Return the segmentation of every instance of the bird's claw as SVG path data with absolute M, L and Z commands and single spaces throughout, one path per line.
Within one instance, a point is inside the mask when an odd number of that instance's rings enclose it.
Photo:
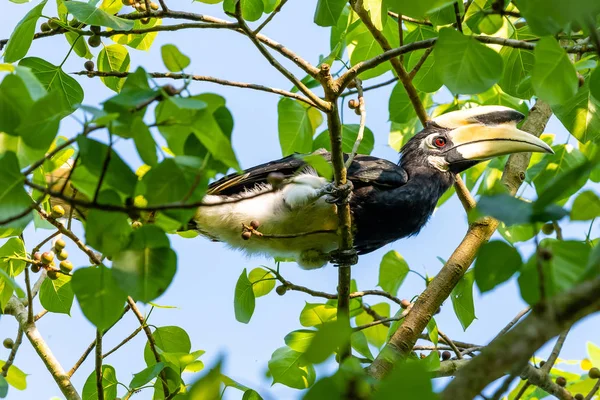
M 327 196 L 325 200 L 327 203 L 341 205 L 348 203 L 353 189 L 353 185 L 351 181 L 347 181 L 345 184 L 337 186 L 335 183 L 331 183 L 324 188 L 324 194 Z
M 329 253 L 330 261 L 336 266 L 349 266 L 354 265 L 358 263 L 358 255 L 355 249 L 348 250 L 335 250 Z

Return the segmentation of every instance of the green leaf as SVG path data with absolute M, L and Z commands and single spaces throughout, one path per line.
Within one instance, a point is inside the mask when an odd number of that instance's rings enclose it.
M 105 211 L 97 209 L 93 209 L 88 212 L 86 220 L 86 239 L 87 243 L 104 254 L 110 256 L 124 249 L 129 243 L 132 230 L 128 220 L 127 214 L 119 212 Z M 113 191 L 108 190 L 100 193 L 98 201 L 103 204 L 107 204 L 120 205 L 120 199 L 117 193 Z
M 313 330 L 301 329 L 290 332 L 286 335 L 284 339 L 286 345 L 292 349 L 299 352 L 304 353 L 309 346 L 315 335 L 317 331 Z
M 503 46 L 499 53 L 504 61 L 504 71 L 502 77 L 498 83 L 504 92 L 512 96 L 523 99 L 530 99 L 533 95 L 533 91 L 530 74 L 533 69 L 535 59 L 533 51 L 515 48 L 508 46 Z M 536 37 L 530 33 L 529 27 L 525 26 L 514 31 L 510 39 L 521 40 L 529 40 Z
M 269 371 L 273 379 L 273 383 L 280 383 L 296 389 L 305 389 L 311 386 L 315 382 L 316 376 L 314 368 L 311 364 L 307 364 L 303 359 L 303 353 L 298 352 L 287 347 L 281 347 L 273 353 L 268 363 Z
M 143 386 L 158 376 L 161 371 L 165 368 L 165 363 L 160 362 L 146 368 L 134 375 L 129 385 L 130 388 L 138 388 Z
M 175 274 L 177 267 L 177 255 L 170 247 L 169 240 L 164 232 L 158 227 L 151 225 L 145 225 L 133 232 L 131 242 L 127 248 L 114 256 L 111 272 L 113 276 L 122 290 L 135 299 L 144 302 L 148 302 L 160 296 L 169 286 Z
M 16 135 L 16 129 L 26 119 L 33 104 L 33 100 L 28 91 L 24 81 L 18 75 L 12 74 L 6 75 L 0 84 L 0 131 L 5 132 L 11 135 Z
M 340 347 L 348 343 L 352 331 L 349 326 L 336 320 L 336 321 L 326 323 L 319 326 L 318 330 L 312 339 L 304 354 L 305 359 L 309 362 L 314 363 L 319 363 L 323 362 Z
M 409 266 L 403 257 L 399 253 L 394 250 L 391 250 L 384 255 L 380 264 L 378 285 L 385 291 L 395 296 L 396 296 L 402 283 L 408 274 L 409 270 Z
M 63 110 L 73 111 L 83 100 L 84 96 L 83 90 L 75 79 L 64 72 L 60 66 L 56 66 L 40 58 L 34 57 L 29 57 L 21 60 L 19 66 L 28 67 L 34 74 L 45 89 L 49 92 L 58 92 L 61 106 Z
M 586 243 L 575 241 L 560 241 L 552 239 L 545 239 L 538 244 L 540 248 L 545 250 L 551 257 L 548 261 L 540 260 L 543 272 L 545 283 L 544 287 L 548 298 L 565 291 L 573 287 L 580 282 L 586 271 L 587 263 L 591 249 Z M 539 275 L 537 263 L 537 254 L 534 254 L 523 267 L 520 275 L 518 279 L 521 295 L 528 304 L 533 305 L 540 301 Z
M 264 4 L 263 0 L 230 0 L 225 0 L 223 4 L 223 8 L 226 13 L 233 14 L 235 13 L 235 7 L 237 2 L 239 1 L 242 13 L 243 18 L 248 21 L 255 21 L 259 19 L 262 15 L 264 10 Z
M 21 21 L 20 20 L 10 37 L 4 54 L 4 62 L 11 63 L 23 58 L 27 54 L 32 42 L 37 22 L 41 15 L 47 0 L 43 0 L 42 2 L 30 10 Z
M 49 312 L 62 313 L 70 315 L 70 312 L 74 297 L 74 294 L 71 285 L 71 276 L 60 273 L 59 272 L 56 280 L 49 279 L 45 279 L 42 284 L 39 293 L 41 305 Z
M 544 37 L 537 43 L 534 51 L 535 61 L 533 68 L 531 81 L 537 96 L 551 104 L 563 104 L 573 97 L 576 93 L 578 88 L 578 80 L 575 68 L 569 58 L 565 51 L 554 38 L 548 37 Z
M 451 293 L 452 304 L 456 315 L 465 331 L 475 318 L 475 313 L 473 295 L 474 269 L 471 269 L 465 273 Z
M 402 393 L 403 397 L 408 399 L 431 400 L 437 400 L 438 396 L 433 390 L 431 380 L 431 375 L 425 368 L 425 364 L 415 361 L 410 360 L 406 361 L 402 361 L 396 365 L 390 374 L 382 381 L 374 395 L 372 400 L 383 400 L 397 398 L 398 393 Z
M 438 345 L 439 337 L 439 330 L 436 323 L 435 318 L 432 317 L 430 321 L 428 322 L 427 327 L 427 331 L 429 339 L 436 347 Z
M 479 251 L 474 268 L 474 276 L 479 290 L 483 293 L 488 291 L 511 278 L 513 274 L 519 270 L 522 264 L 521 256 L 515 248 L 501 241 L 492 241 L 485 244 Z
M 417 116 L 411 101 L 402 83 L 398 82 L 394 87 L 390 96 L 388 108 L 389 110 L 389 117 L 390 121 L 400 123 L 406 123 L 413 119 Z M 425 100 L 426 93 L 419 93 L 419 97 L 421 101 Z
M 565 2 L 560 0 L 519 0 L 516 4 L 523 17 L 527 20 L 528 25 L 530 25 L 533 32 L 539 35 L 553 35 L 565 29 L 572 22 L 582 23 L 587 21 L 589 17 L 597 15 L 600 11 L 600 4 L 593 0 L 577 0 L 569 2 Z
M 88 25 L 92 25 L 108 27 L 120 31 L 126 31 L 131 30 L 134 26 L 134 21 L 125 19 L 111 15 L 101 9 L 97 8 L 92 4 L 76 1 L 69 1 L 65 3 L 69 13 L 73 15 L 78 20 Z
M 379 348 L 385 343 L 387 338 L 388 328 L 380 324 L 362 330 L 366 337 L 368 342 Z M 370 306 L 376 313 L 385 318 L 390 317 L 390 305 L 387 303 L 380 303 Z M 357 315 L 355 320 L 357 326 L 364 325 L 373 322 L 374 318 L 365 312 Z
M 6 398 L 6 397 L 8 393 L 9 386 L 7 381 L 6 378 L 2 375 L 0 375 L 0 398 Z
M 537 222 L 545 222 L 561 219 L 569 213 L 557 205 L 551 205 L 542 209 L 534 207 L 534 203 L 530 203 L 511 196 L 507 194 L 500 194 L 491 197 L 485 196 L 480 199 L 477 206 L 477 211 L 482 214 L 491 216 L 504 222 L 507 226 Z
M 221 361 L 218 361 L 216 365 L 194 383 L 189 390 L 187 397 L 190 400 L 215 400 L 221 398 L 221 385 L 222 381 L 221 366 Z
M 106 400 L 114 400 L 117 395 L 117 386 L 118 382 L 115 369 L 109 365 L 102 365 L 102 383 L 104 398 Z M 96 372 L 93 370 L 86 380 L 83 389 L 82 396 L 82 400 L 98 400 L 98 393 L 96 379 Z
M 113 44 L 102 48 L 98 55 L 97 66 L 99 72 L 117 72 L 121 73 L 129 71 L 130 63 L 130 57 L 126 48 L 119 44 Z M 102 82 L 109 88 L 119 93 L 125 81 L 125 78 L 113 77 L 101 77 Z
M 314 18 L 314 23 L 320 26 L 325 27 L 332 26 L 336 25 L 341 14 L 345 6 L 346 2 L 345 0 L 319 0 L 315 11 Z
M 74 32 L 66 32 L 64 35 L 69 45 L 73 47 L 73 51 L 80 57 L 91 59 L 95 56 L 91 52 L 86 42 L 85 37 Z
M 60 120 L 66 115 L 70 113 L 70 110 L 66 110 L 62 108 L 60 93 L 54 91 L 38 100 L 33 104 L 26 117 L 17 128 L 16 133 L 23 139 L 23 143 L 29 147 L 46 151 L 54 141 L 59 128 Z
M 0 232 L 2 238 L 7 233 L 14 235 L 19 235 L 32 219 L 32 213 L 26 211 L 31 208 L 32 201 L 24 187 L 24 177 L 20 172 L 18 162 L 15 153 L 9 152 L 0 155 L 0 214 L 3 219 L 15 218 L 22 214 L 24 217 L 18 218 L 11 222 L 3 223 Z
M 157 31 L 138 34 L 122 34 L 114 35 L 110 38 L 116 42 L 138 50 L 149 50 L 159 31 Z M 143 24 L 140 19 L 134 21 L 133 30 L 148 29 L 162 24 L 162 19 L 158 18 L 151 18 L 147 24 Z
M 523 242 L 531 239 L 538 233 L 540 229 L 534 224 L 525 224 L 513 225 L 509 227 L 502 223 L 497 229 L 504 239 L 511 243 Z
M 391 10 L 403 15 L 419 19 L 424 19 L 426 15 L 431 12 L 442 8 L 450 4 L 454 3 L 454 0 L 422 0 L 418 1 L 410 0 L 388 0 L 388 3 Z
M 347 124 L 342 126 L 342 150 L 346 153 L 351 153 L 358 136 L 359 124 Z M 367 127 L 365 127 L 362 141 L 358 148 L 358 154 L 370 154 L 374 147 L 374 133 Z M 325 130 L 316 137 L 313 144 L 313 151 L 320 149 L 325 149 L 331 152 L 331 145 L 328 130 Z
M 234 308 L 236 320 L 243 323 L 248 323 L 252 317 L 255 307 L 255 296 L 252 283 L 248 278 L 246 270 L 244 268 L 236 284 L 234 299 Z
M 578 195 L 578 196 L 573 203 L 571 210 L 571 220 L 582 220 L 580 221 L 590 220 L 600 216 L 600 198 L 592 191 L 585 191 Z
M 300 314 L 300 322 L 302 326 L 309 327 L 318 326 L 336 319 L 337 311 L 337 307 L 325 304 L 309 303 L 307 302 L 304 307 Z
M 596 67 L 590 76 L 589 81 L 590 92 L 591 94 L 595 99 L 595 100 L 600 101 L 600 67 Z
M 307 155 L 299 155 L 299 159 L 300 158 L 316 171 L 318 175 L 330 181 L 333 179 L 333 167 L 330 162 L 326 160 L 324 156 L 320 154 L 309 154 Z M 315 140 L 314 145 L 318 142 Z
M 596 110 L 600 109 L 600 101 L 592 96 L 590 90 L 590 83 L 587 79 L 585 84 L 580 88 L 575 96 L 562 104 L 555 104 L 552 108 L 557 117 L 569 132 L 581 142 L 585 143 L 591 140 L 598 143 L 600 136 L 600 113 Z
M 26 378 L 28 374 L 25 374 L 24 372 L 14 365 L 11 366 L 5 379 L 8 384 L 18 390 L 25 390 L 27 387 Z M 0 369 L 5 365 L 5 361 L 0 360 Z
M 163 62 L 168 70 L 172 72 L 176 72 L 183 71 L 190 63 L 190 58 L 180 52 L 176 46 L 171 44 L 161 46 L 161 53 Z
M 361 331 L 357 331 L 351 334 L 351 344 L 353 349 L 363 356 L 370 360 L 374 360 L 374 357 L 369 347 L 367 339 L 365 334 Z
M 157 150 L 156 151 L 157 145 L 149 129 L 142 119 L 140 118 L 135 120 L 132 125 L 132 129 L 134 133 L 134 142 L 139 155 L 143 162 L 148 165 L 154 167 L 158 163 Z
M 168 353 L 175 353 L 188 354 L 191 350 L 191 342 L 189 336 L 184 329 L 177 326 L 165 326 L 157 328 L 153 333 L 152 336 L 155 342 L 156 347 L 161 350 L 163 354 Z M 146 365 L 151 366 L 157 363 L 148 343 L 147 341 L 144 350 L 144 358 Z
M 278 123 L 279 139 L 283 155 L 285 156 L 294 153 L 307 153 L 311 151 L 312 145 L 312 140 L 315 130 L 309 118 L 309 109 L 303 106 L 299 101 L 288 98 L 282 98 L 278 104 Z
M 71 284 L 72 289 L 86 318 L 95 325 L 98 329 L 103 330 L 108 328 L 119 319 L 122 314 L 127 295 L 121 290 L 112 276 L 109 269 L 101 265 L 100 266 L 83 268 L 78 269 L 74 272 Z
M 442 28 L 434 52 L 436 68 L 444 83 L 453 93 L 468 94 L 474 94 L 482 92 L 493 86 L 502 76 L 503 67 L 500 55 L 490 48 L 470 37 L 464 35 L 451 28 Z
M 252 284 L 252 288 L 255 297 L 259 297 L 264 296 L 271 292 L 275 286 L 276 278 L 271 272 L 266 270 L 262 268 L 254 268 L 248 275 L 248 279 Z
M 429 55 L 416 74 L 413 79 L 413 84 L 417 90 L 428 93 L 433 93 L 440 89 L 443 84 L 441 78 L 437 72 L 437 69 L 435 65 L 435 58 L 431 55 Z M 412 71 L 421 58 L 425 54 L 426 50 L 416 50 L 408 54 L 408 70 Z
M 19 238 L 9 238 L 0 248 L 0 268 L 7 272 L 10 277 L 17 277 L 25 268 L 27 263 L 22 260 L 15 259 L 15 257 L 26 258 L 27 256 L 23 241 Z

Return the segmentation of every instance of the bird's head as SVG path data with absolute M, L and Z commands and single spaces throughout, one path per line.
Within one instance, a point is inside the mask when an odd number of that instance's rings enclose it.
M 401 165 L 406 167 L 415 166 L 423 166 L 432 167 L 444 172 L 459 173 L 480 162 L 491 158 L 513 153 L 526 152 L 538 152 L 553 153 L 552 149 L 542 140 L 526 132 L 520 130 L 515 126 L 524 118 L 523 114 L 510 108 L 501 106 L 481 106 L 479 107 L 451 112 L 440 116 L 427 123 L 424 129 L 408 141 L 401 151 Z

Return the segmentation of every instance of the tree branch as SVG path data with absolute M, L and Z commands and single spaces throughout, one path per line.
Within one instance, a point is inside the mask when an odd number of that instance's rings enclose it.
M 0 375 L 6 377 L 10 368 L 13 364 L 17 354 L 19 348 L 22 342 L 23 334 L 23 329 L 19 326 L 16 337 L 12 346 L 11 351 L 7 360 L 0 371 Z
M 96 331 L 95 352 L 95 364 L 96 384 L 98 400 L 104 400 L 103 376 L 102 365 L 102 340 L 103 334 L 101 330 L 97 329 Z

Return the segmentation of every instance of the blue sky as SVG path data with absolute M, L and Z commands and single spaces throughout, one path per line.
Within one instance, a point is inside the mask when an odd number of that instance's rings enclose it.
M 191 336 L 193 350 L 202 349 L 207 352 L 201 359 L 209 366 L 221 355 L 225 356 L 225 373 L 244 384 L 258 390 L 265 399 L 291 399 L 300 397 L 300 392 L 277 384 L 272 387 L 265 373 L 271 353 L 284 344 L 283 338 L 290 331 L 301 328 L 298 317 L 305 302 L 321 302 L 302 293 L 287 293 L 283 298 L 274 293 L 258 299 L 254 316 L 248 325 L 236 322 L 233 311 L 233 296 L 235 284 L 242 270 L 264 265 L 273 266 L 272 260 L 257 258 L 250 259 L 219 244 L 201 238 L 189 239 L 171 236 L 171 242 L 178 255 L 178 271 L 170 288 L 156 303 L 178 308 L 154 310 L 149 323 L 156 326 L 179 325 Z M 288 89 L 292 85 L 266 62 L 246 37 L 227 30 L 198 30 L 159 33 L 150 52 L 130 50 L 133 71 L 140 64 L 148 71 L 166 71 L 160 56 L 160 45 L 173 43 L 193 60 L 186 72 Z M 223 95 L 234 117 L 233 145 L 243 168 L 280 157 L 281 153 L 277 137 L 276 95 L 194 81 L 189 88 L 192 93 L 213 92 Z M 380 258 L 393 248 L 404 256 L 412 269 L 433 275 L 442 267 L 436 256 L 447 258 L 459 243 L 467 229 L 466 215 L 454 197 L 437 212 L 419 236 L 394 243 L 363 257 L 353 270 L 359 289 L 376 288 Z M 485 344 L 525 306 L 514 280 L 483 296 L 476 293 L 476 320 L 464 333 L 448 300 L 436 318 L 439 328 L 454 339 Z M 329 53 L 329 30 L 312 24 L 315 1 L 290 1 L 263 33 L 282 43 L 313 63 L 318 62 L 318 55 Z M 70 315 L 48 315 L 37 323 L 40 331 L 66 370 L 72 366 L 94 337 L 94 329 L 75 304 Z M 11 388 L 10 399 L 47 399 L 61 394 L 30 345 L 25 343 L 17 355 L 16 364 L 28 374 L 28 389 L 22 393 Z M 387 144 L 389 128 L 388 110 L 389 87 L 366 93 L 368 116 L 367 125 L 376 135 L 374 155 L 396 161 L 397 155 Z M 292 282 L 328 292 L 335 292 L 338 271 L 331 266 L 306 272 L 292 263 L 282 264 L 281 274 Z M 127 384 L 133 375 L 145 367 L 142 354 L 145 338 L 141 334 L 104 362 L 115 366 L 119 380 Z M 596 316 L 577 323 L 564 347 L 562 357 L 572 359 L 584 357 L 586 340 L 597 340 L 600 317 Z M 60 37 L 35 41 L 28 55 L 41 57 L 59 65 L 68 50 L 67 41 Z M 16 24 L 33 4 L 18 5 L 4 0 L 0 17 L 0 38 L 7 38 Z M 86 92 L 84 104 L 95 105 L 114 94 L 96 78 L 77 77 Z M 105 336 L 104 346 L 107 350 L 118 343 L 138 326 L 134 315 L 129 314 Z M 171 8 L 222 16 L 221 6 L 170 0 Z M 397 295 L 409 299 L 423 290 L 423 280 L 410 273 Z M 135 168 L 141 164 L 130 142 L 120 141 L 119 154 Z M 89 358 L 74 376 L 73 382 L 79 390 L 93 369 L 93 361 Z M 0 317 L 0 337 L 14 337 L 17 325 L 11 317 Z M 572 224 L 563 228 L 566 238 L 584 238 L 587 224 Z M 77 122 L 69 117 L 61 125 L 61 134 L 69 137 L 80 131 Z M 84 61 L 72 54 L 63 67 L 66 72 L 82 70 Z M 49 233 L 30 229 L 25 233 L 29 249 Z M 88 261 L 69 242 L 68 247 L 74 266 L 86 266 Z M 568 134 L 554 117 L 546 130 L 565 140 Z M 241 399 L 241 393 L 228 388 L 225 399 Z M 345 123 L 357 123 L 357 117 L 351 112 L 345 112 Z M 44 15 L 55 16 L 54 2 L 48 2 Z M 333 370 L 334 364 L 330 363 L 318 369 L 321 373 Z M 151 391 L 144 391 L 133 398 L 149 399 Z M 524 254 L 529 254 L 531 246 L 518 245 Z M 286 61 L 287 66 L 301 77 L 305 76 Z M 6 359 L 8 351 L 1 348 L 0 359 Z M 380 301 L 375 298 L 367 298 L 371 305 Z M 80 225 L 75 224 L 75 231 L 81 233 Z

